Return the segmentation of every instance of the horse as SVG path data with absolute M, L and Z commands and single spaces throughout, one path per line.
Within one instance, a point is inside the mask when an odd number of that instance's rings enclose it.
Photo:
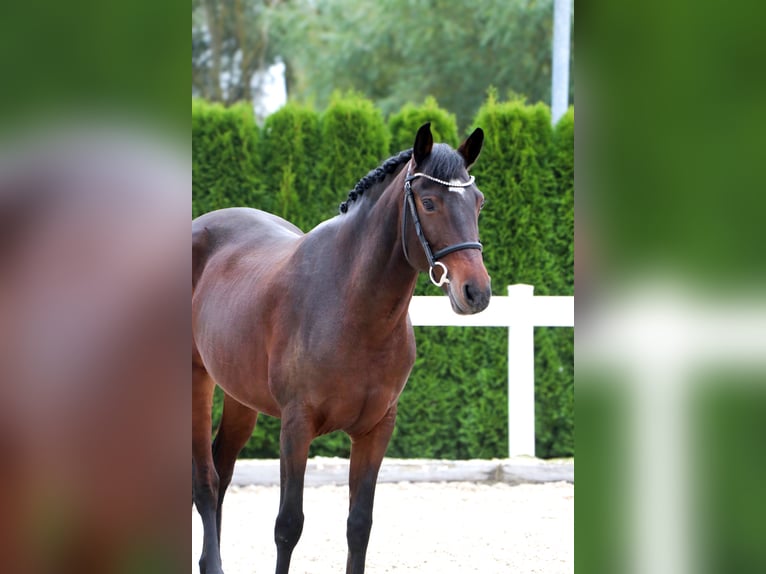
M 485 133 L 478 127 L 456 150 L 443 143 L 434 144 L 429 122 L 418 129 L 413 147 L 390 158 L 359 181 L 340 207 L 340 213 L 306 233 L 273 214 L 249 208 L 228 208 L 204 214 L 192 221 L 193 254 L 192 301 L 192 403 L 193 499 L 203 523 L 203 548 L 199 563 L 201 574 L 222 574 L 220 547 L 222 504 L 238 454 L 251 435 L 260 412 L 280 419 L 280 502 L 274 530 L 277 549 L 276 574 L 286 574 L 304 524 L 303 503 L 304 476 L 311 442 L 315 437 L 341 429 L 351 438 L 346 574 L 363 574 L 372 521 L 373 502 L 378 473 L 394 428 L 398 400 L 415 361 L 416 346 L 408 308 L 420 272 L 427 272 L 458 314 L 478 313 L 487 307 L 491 294 L 490 278 L 484 265 L 477 221 L 485 199 L 468 172 L 481 151 Z M 224 408 L 214 442 L 211 436 L 211 407 L 216 384 L 224 391 Z

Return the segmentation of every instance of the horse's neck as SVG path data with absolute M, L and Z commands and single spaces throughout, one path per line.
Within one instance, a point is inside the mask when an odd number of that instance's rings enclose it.
M 407 262 L 403 255 L 400 222 L 403 193 L 403 174 L 398 174 L 382 185 L 384 189 L 376 189 L 341 217 L 341 228 L 338 234 L 339 249 L 345 249 L 348 277 L 346 293 L 348 304 L 371 320 L 381 319 L 404 321 L 417 279 L 417 273 Z

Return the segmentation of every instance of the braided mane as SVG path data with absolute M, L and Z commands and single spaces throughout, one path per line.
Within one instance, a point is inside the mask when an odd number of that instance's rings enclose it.
M 370 172 L 360 180 L 349 194 L 347 200 L 339 205 L 340 213 L 347 213 L 351 203 L 355 201 L 374 185 L 380 183 L 390 174 L 396 171 L 401 165 L 412 157 L 413 151 L 411 148 L 398 153 Z M 438 143 L 433 146 L 432 151 L 424 165 L 433 176 L 440 179 L 448 180 L 465 168 L 465 159 L 448 145 L 443 143 Z
M 374 185 L 381 182 L 389 175 L 397 170 L 401 165 L 412 157 L 413 150 L 410 148 L 399 153 L 383 162 L 380 166 L 370 171 L 368 174 L 358 181 L 353 190 L 349 192 L 347 200 L 341 203 L 339 207 L 340 213 L 347 213 L 350 203 L 355 201 Z

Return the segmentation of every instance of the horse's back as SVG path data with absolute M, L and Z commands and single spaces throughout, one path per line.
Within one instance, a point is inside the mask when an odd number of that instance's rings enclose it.
M 249 208 L 227 208 L 204 214 L 192 221 L 193 288 L 196 285 L 208 261 L 217 253 L 225 249 L 241 253 L 254 253 L 261 252 L 265 254 L 279 252 L 287 248 L 303 235 L 302 231 L 291 223 L 277 216 L 260 210 Z

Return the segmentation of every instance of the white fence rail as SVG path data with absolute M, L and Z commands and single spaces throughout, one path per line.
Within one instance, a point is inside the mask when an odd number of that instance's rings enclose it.
M 534 327 L 574 327 L 574 296 L 534 296 L 534 286 L 519 284 L 508 286 L 508 296 L 493 296 L 487 309 L 479 314 L 463 316 L 454 313 L 446 296 L 413 296 L 409 311 L 413 326 L 447 326 L 504 327 L 509 329 L 508 350 L 508 434 L 509 456 L 526 455 L 535 456 L 534 379 Z

